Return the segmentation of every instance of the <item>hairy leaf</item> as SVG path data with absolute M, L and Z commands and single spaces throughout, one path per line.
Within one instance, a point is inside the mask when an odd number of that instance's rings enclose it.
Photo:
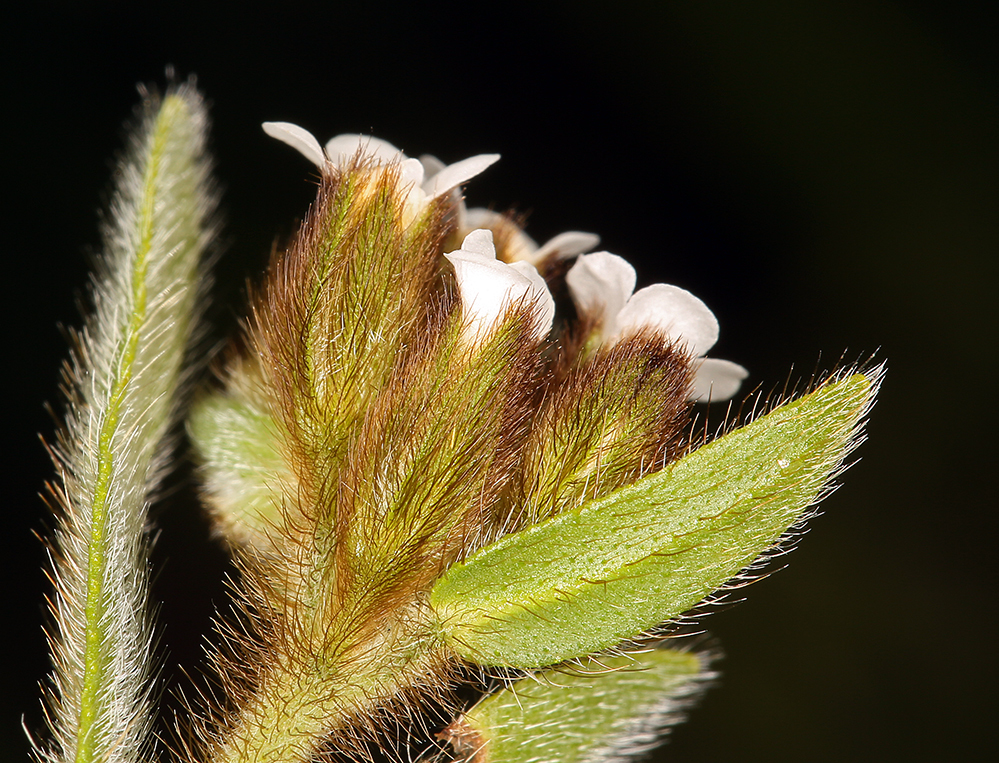
M 733 578 L 776 543 L 816 500 L 858 438 L 858 428 L 877 386 L 877 375 L 855 374 L 826 385 L 698 449 L 659 472 L 611 494 L 502 539 L 450 569 L 434 586 L 430 602 L 439 615 L 441 635 L 460 656 L 480 664 L 535 668 L 603 650 L 683 613 Z
M 644 654 L 587 660 L 581 672 L 549 671 L 524 679 L 485 698 L 446 730 L 445 735 L 462 757 L 479 763 L 624 763 L 656 746 L 669 727 L 683 720 L 683 712 L 712 675 L 705 667 L 705 660 L 697 654 L 668 650 L 656 650 Z
M 147 502 L 166 466 L 163 439 L 171 423 L 198 303 L 202 253 L 213 230 L 208 220 L 214 206 L 204 151 L 208 119 L 200 96 L 189 84 L 170 91 L 163 99 L 148 97 L 128 154 L 119 167 L 117 188 L 109 212 L 99 272 L 93 283 L 93 308 L 66 372 L 67 406 L 64 426 L 54 453 L 60 484 L 53 491 L 62 511 L 55 538 L 53 615 L 56 627 L 50 636 L 54 667 L 48 719 L 54 736 L 49 748 L 37 752 L 44 761 L 127 762 L 141 760 L 149 750 L 151 630 L 146 613 L 147 562 L 144 532 Z

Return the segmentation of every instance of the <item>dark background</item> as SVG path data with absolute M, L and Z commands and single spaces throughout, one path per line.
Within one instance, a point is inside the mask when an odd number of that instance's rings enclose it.
M 323 139 L 346 130 L 374 133 L 415 154 L 431 151 L 447 161 L 496 150 L 504 159 L 470 184 L 468 201 L 530 211 L 529 230 L 539 241 L 568 228 L 600 232 L 606 248 L 637 264 L 640 282 L 671 281 L 699 294 L 721 319 L 722 339 L 712 354 L 743 363 L 764 388 L 876 351 L 890 367 L 861 457 L 780 573 L 746 591 L 747 602 L 707 617 L 705 625 L 724 647 L 723 677 L 659 756 L 666 761 L 978 760 L 996 748 L 995 476 L 995 264 L 999 246 L 999 72 L 996 3 L 913 0 L 693 0 L 673 3 L 511 2 L 490 6 L 284 3 L 265 13 L 243 7 L 79 3 L 71 12 L 37 3 L 10 19 L 3 51 L 5 296 L 7 410 L 6 521 L 2 535 L 3 627 L 0 757 L 25 760 L 20 718 L 39 728 L 35 682 L 44 675 L 42 547 L 32 535 L 46 515 L 37 493 L 51 471 L 36 434 L 53 432 L 42 403 L 55 401 L 59 365 L 66 346 L 56 324 L 73 325 L 90 251 L 99 244 L 95 213 L 140 82 L 163 83 L 166 63 L 197 77 L 212 106 L 214 151 L 224 192 L 226 249 L 218 271 L 216 322 L 230 329 L 242 309 L 243 279 L 259 271 L 273 242 L 288 236 L 313 195 L 309 163 L 259 130 L 262 120 L 293 120 Z M 169 675 L 195 662 L 213 601 L 221 601 L 223 561 L 183 484 L 159 508 L 156 598 L 162 600 Z

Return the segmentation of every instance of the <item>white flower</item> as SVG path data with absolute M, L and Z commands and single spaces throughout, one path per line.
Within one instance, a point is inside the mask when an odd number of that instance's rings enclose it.
M 522 301 L 534 305 L 536 320 L 534 334 L 539 339 L 547 335 L 551 328 L 555 312 L 554 301 L 544 280 L 533 266 L 525 262 L 509 264 L 497 260 L 491 230 L 477 229 L 466 236 L 460 249 L 444 255 L 454 267 L 460 294 L 464 319 L 466 323 L 465 336 L 470 343 L 480 342 L 494 330 L 510 306 Z
M 728 360 L 712 358 L 703 358 L 699 362 L 695 375 L 690 397 L 694 402 L 720 401 L 727 400 L 735 395 L 748 375 L 748 371 L 740 365 Z
M 502 230 L 507 234 L 503 254 L 505 261 L 525 261 L 537 267 L 546 259 L 550 257 L 561 259 L 572 257 L 589 251 L 599 244 L 600 238 L 597 234 L 578 231 L 569 231 L 559 234 L 540 246 L 518 226 L 505 215 L 485 208 L 466 209 L 461 206 L 459 214 L 459 228 L 464 230 L 482 228 Z
M 310 132 L 294 124 L 283 122 L 265 122 L 262 127 L 268 135 L 284 142 L 297 150 L 321 169 L 329 162 L 338 167 L 350 162 L 359 152 L 379 165 L 398 164 L 402 184 L 411 186 L 406 202 L 420 209 L 427 203 L 475 177 L 500 158 L 498 154 L 481 154 L 446 166 L 436 160 L 424 162 L 408 157 L 391 143 L 371 136 L 356 134 L 341 134 L 329 140 L 324 149 Z
M 718 339 L 719 329 L 715 316 L 700 299 L 684 289 L 669 284 L 655 284 L 635 292 L 636 276 L 633 266 L 620 257 L 603 251 L 580 256 L 566 276 L 566 285 L 579 311 L 598 317 L 602 342 L 611 343 L 647 328 L 661 331 L 668 339 L 684 346 L 688 353 L 698 359 L 691 400 L 724 400 L 734 395 L 749 372 L 731 361 L 703 358 Z

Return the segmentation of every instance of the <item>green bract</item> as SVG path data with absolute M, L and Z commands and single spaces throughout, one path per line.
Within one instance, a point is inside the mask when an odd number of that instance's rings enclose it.
M 698 449 L 664 469 L 606 497 L 499 540 L 448 571 L 434 587 L 430 600 L 439 617 L 442 636 L 461 656 L 479 663 L 527 668 L 548 665 L 605 649 L 685 612 L 735 576 L 769 548 L 801 518 L 851 448 L 858 425 L 870 403 L 873 387 L 868 377 L 857 374 L 832 383 Z
M 682 720 L 683 711 L 711 675 L 704 668 L 704 659 L 696 654 L 667 650 L 656 650 L 638 655 L 588 660 L 578 672 L 548 670 L 517 682 L 485 698 L 450 727 L 445 734 L 460 753 L 482 763 L 574 763 L 627 760 L 654 746 L 668 727 Z

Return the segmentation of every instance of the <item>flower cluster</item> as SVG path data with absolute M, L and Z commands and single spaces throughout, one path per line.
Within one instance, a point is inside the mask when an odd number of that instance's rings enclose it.
M 548 335 L 554 320 L 555 306 L 549 288 L 538 272 L 549 260 L 578 257 L 564 279 L 576 308 L 595 329 L 597 342 L 608 345 L 644 331 L 660 332 L 670 342 L 683 346 L 696 363 L 690 397 L 691 401 L 726 400 L 735 395 L 749 372 L 734 362 L 704 356 L 718 339 L 718 323 L 710 309 L 692 293 L 670 284 L 655 284 L 635 291 L 637 277 L 633 267 L 623 258 L 605 251 L 587 253 L 599 243 L 598 235 L 579 231 L 565 231 L 539 247 L 510 217 L 482 208 L 467 209 L 458 195 L 458 230 L 464 234 L 460 249 L 444 254 L 454 268 L 467 321 L 466 337 L 483 339 L 498 323 L 513 302 L 525 301 L 536 306 L 536 332 L 539 338 Z M 497 154 L 477 155 L 447 166 L 429 154 L 413 159 L 390 143 L 374 137 L 356 134 L 341 134 L 329 140 L 323 148 L 312 134 L 295 124 L 271 121 L 263 126 L 266 133 L 292 146 L 321 169 L 328 163 L 342 168 L 361 155 L 375 166 L 397 165 L 401 183 L 409 188 L 406 202 L 421 210 L 431 201 L 458 188 L 499 159 Z M 502 259 L 497 259 L 494 235 L 504 240 Z
M 623 592 L 611 618 L 601 603 L 604 627 L 582 630 L 564 627 L 580 615 L 564 610 L 571 589 L 583 610 L 658 555 L 669 533 L 649 532 L 663 517 L 636 521 L 643 535 L 627 541 L 631 528 L 601 527 L 600 511 L 574 529 L 562 530 L 557 523 L 645 482 L 686 453 L 692 399 L 732 396 L 745 373 L 739 366 L 703 358 L 718 336 L 717 320 L 699 299 L 680 288 L 659 284 L 635 292 L 636 272 L 621 258 L 606 252 L 584 253 L 599 243 L 595 235 L 573 230 L 539 246 L 507 215 L 464 207 L 459 187 L 499 158 L 481 154 L 447 166 L 433 157 L 410 158 L 389 143 L 363 135 L 340 135 L 322 146 L 309 132 L 288 123 L 266 123 L 264 129 L 314 161 L 321 177 L 318 198 L 293 245 L 276 256 L 254 304 L 244 355 L 232 359 L 221 391 L 203 398 L 192 414 L 191 431 L 203 465 L 206 497 L 218 528 L 247 570 L 247 610 L 263 620 L 252 650 L 284 655 L 281 660 L 247 659 L 249 674 L 233 685 L 263 688 L 232 700 L 243 709 L 213 756 L 236 762 L 247 749 L 262 757 L 310 758 L 319 740 L 350 718 L 445 679 L 455 662 L 537 669 L 601 651 L 683 612 L 725 579 L 683 586 L 679 599 L 648 602 L 645 592 Z M 519 549 L 523 533 L 553 533 L 549 560 L 532 575 L 526 562 L 472 564 L 479 555 Z M 630 512 L 654 510 L 663 500 L 644 499 Z M 576 307 L 556 316 L 556 297 Z M 695 677 L 702 668 L 696 660 L 682 668 Z M 582 548 L 604 558 L 595 568 Z M 523 622 L 524 607 L 537 615 Z

